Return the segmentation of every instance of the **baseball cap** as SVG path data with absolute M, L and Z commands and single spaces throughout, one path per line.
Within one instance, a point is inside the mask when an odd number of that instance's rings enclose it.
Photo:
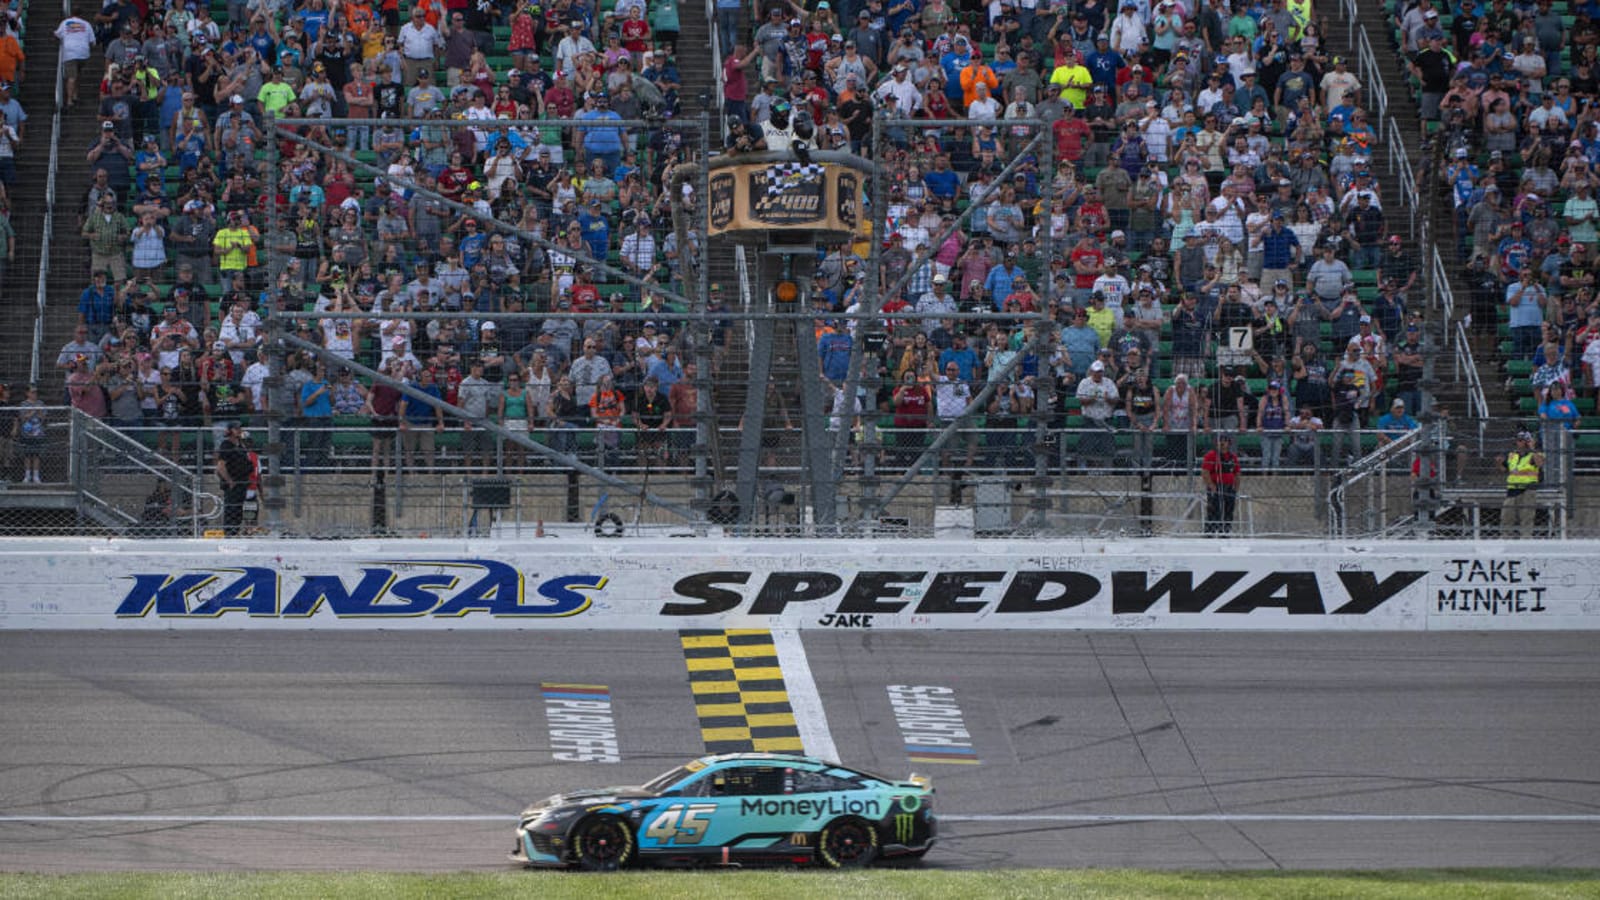
M 1396 398 L 1391 405 L 1392 409 L 1393 408 L 1405 409 L 1405 404 L 1404 400 Z
M 212 346 L 213 350 L 227 350 L 227 344 L 219 339 L 218 341 L 214 342 Z
M 1372 321 L 1370 315 L 1364 315 L 1359 316 L 1359 324 L 1370 324 Z
M 1089 369 L 1091 372 L 1104 371 L 1105 367 L 1103 363 L 1097 360 L 1090 365 Z
M 943 284 L 948 282 L 947 276 L 943 274 L 937 274 L 933 277 L 932 282 L 938 284 Z
M 492 321 L 484 321 L 480 326 L 480 330 L 487 331 L 492 331 L 496 330 L 496 324 Z
M 1533 437 L 1531 433 L 1525 430 L 1517 432 L 1516 440 L 1521 441 L 1532 441 Z

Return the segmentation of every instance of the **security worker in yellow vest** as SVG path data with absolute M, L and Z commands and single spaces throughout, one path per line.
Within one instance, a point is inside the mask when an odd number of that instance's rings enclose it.
M 1526 537 L 1532 533 L 1535 511 L 1535 490 L 1538 486 L 1545 456 L 1534 449 L 1534 439 L 1531 433 L 1523 430 L 1516 435 L 1516 448 L 1504 457 L 1503 463 L 1507 474 L 1507 492 L 1501 518 L 1501 536 L 1517 535 Z

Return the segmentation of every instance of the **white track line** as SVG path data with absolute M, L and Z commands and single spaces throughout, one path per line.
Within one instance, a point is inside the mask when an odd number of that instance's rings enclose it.
M 1094 824 L 1145 823 L 1320 823 L 1342 824 L 1361 823 L 1503 823 L 1600 824 L 1600 814 L 1229 814 L 940 814 L 942 822 Z M 270 824 L 279 823 L 514 823 L 517 817 L 497 814 L 457 815 L 270 815 L 90 814 L 86 815 L 0 815 L 0 823 L 137 823 L 141 822 Z
M 814 679 L 798 629 L 773 628 L 771 633 L 786 689 L 806 755 L 837 762 L 839 757 L 827 720 L 822 700 Z
M 964 814 L 939 815 L 940 822 L 976 822 L 1107 823 L 1171 822 L 1180 823 L 1295 823 L 1411 823 L 1415 822 L 1510 823 L 1567 823 L 1600 824 L 1600 815 L 1436 814 L 1221 814 Z

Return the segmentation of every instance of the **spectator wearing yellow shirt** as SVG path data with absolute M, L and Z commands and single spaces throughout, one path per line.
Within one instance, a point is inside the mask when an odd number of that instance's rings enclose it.
M 1073 109 L 1080 109 L 1084 107 L 1088 91 L 1092 87 L 1093 79 L 1091 72 L 1083 63 L 1081 56 L 1074 51 L 1068 50 L 1065 54 L 1063 62 L 1053 70 L 1050 79 L 1050 84 L 1060 88 L 1060 99 L 1071 102 Z
M 296 99 L 296 93 L 291 85 L 285 83 L 283 69 L 275 67 L 272 72 L 270 80 L 259 89 L 257 99 L 265 114 L 275 116 L 286 106 Z
M 225 281 L 235 272 L 243 272 L 248 269 L 255 254 L 256 240 L 245 220 L 243 210 L 234 210 L 229 213 L 227 226 L 219 230 L 213 240 L 213 252 Z

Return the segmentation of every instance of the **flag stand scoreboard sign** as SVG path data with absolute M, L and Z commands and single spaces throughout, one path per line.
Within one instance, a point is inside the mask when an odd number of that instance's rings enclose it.
M 863 180 L 859 172 L 843 166 L 786 162 L 769 164 L 732 165 L 714 170 L 709 177 L 709 235 L 749 230 L 812 231 L 855 233 L 859 223 Z

